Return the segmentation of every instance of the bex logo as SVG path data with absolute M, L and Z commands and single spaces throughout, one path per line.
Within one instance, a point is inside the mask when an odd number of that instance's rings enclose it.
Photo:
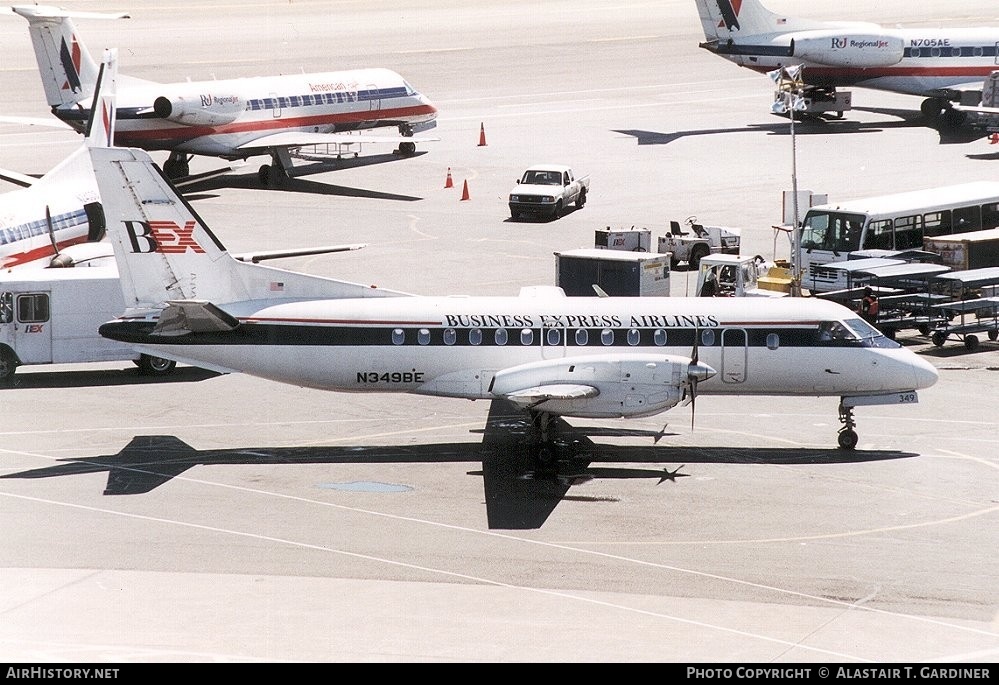
M 204 249 L 199 245 L 192 235 L 196 225 L 194 220 L 187 220 L 183 227 L 171 221 L 127 221 L 123 222 L 127 231 L 133 253 L 143 253 L 180 254 L 184 253 L 189 249 L 195 253 L 205 253 Z

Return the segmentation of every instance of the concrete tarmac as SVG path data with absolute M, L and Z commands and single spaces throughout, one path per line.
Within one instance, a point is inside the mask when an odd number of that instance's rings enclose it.
M 998 344 L 986 340 L 974 353 L 953 342 L 938 349 L 911 331 L 898 339 L 937 365 L 941 379 L 914 406 L 860 407 L 857 450 L 838 450 L 836 398 L 705 398 L 649 419 L 568 422 L 590 445 L 577 479 L 534 480 L 519 443 L 522 420 L 486 403 L 388 394 L 344 395 L 183 368 L 166 380 L 143 379 L 129 363 L 22 367 L 0 399 L 0 661 L 37 663 L 235 662 L 458 662 L 991 663 L 999 656 L 999 463 L 996 435 Z M 264 190 L 255 177 L 261 159 L 188 195 L 199 213 L 232 252 L 363 242 L 361 251 L 286 260 L 281 267 L 424 294 L 515 294 L 522 286 L 554 283 L 554 251 L 592 246 L 597 228 L 640 226 L 662 235 L 672 219 L 743 227 L 743 252 L 786 259 L 790 245 L 770 228 L 781 221 L 781 192 L 792 187 L 792 144 L 787 121 L 769 114 L 770 81 L 697 48 L 702 36 L 693 2 L 424 2 L 410 8 L 395 3 L 255 2 L 216 6 L 166 0 L 150 8 L 86 4 L 86 11 L 131 10 L 128 21 L 78 20 L 79 35 L 92 51 L 116 45 L 122 74 L 163 81 L 383 66 L 396 69 L 440 107 L 439 140 L 416 157 L 313 174 Z M 938 131 L 918 116 L 918 98 L 855 90 L 854 109 L 841 121 L 797 125 L 793 153 L 799 187 L 845 199 L 993 177 L 996 154 L 983 138 Z M 536 161 L 566 162 L 593 180 L 588 204 L 555 222 L 512 222 L 505 197 L 524 167 Z M 770 0 L 771 9 L 809 16 L 928 26 L 999 25 L 977 2 L 812 3 Z M 25 21 L 14 14 L 0 21 L 6 115 L 48 117 Z M 81 143 L 71 132 L 1 124 L 0 165 L 27 173 L 44 173 Z M 672 272 L 673 295 L 693 290 L 687 271 Z M 220 161 L 198 158 L 191 171 L 214 169 Z

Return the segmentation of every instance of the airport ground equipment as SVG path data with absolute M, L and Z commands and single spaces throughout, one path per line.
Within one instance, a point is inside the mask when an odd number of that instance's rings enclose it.
M 129 346 L 100 336 L 98 330 L 100 325 L 118 316 L 125 307 L 116 266 L 61 269 L 44 268 L 19 270 L 6 273 L 0 279 L 0 382 L 10 381 L 18 366 L 60 363 L 76 363 L 132 360 L 146 375 L 166 375 L 174 370 L 175 362 L 135 352 Z
M 979 347 L 979 334 L 985 333 L 991 342 L 999 339 L 999 297 L 991 295 L 999 284 L 999 267 L 984 268 L 944 273 L 934 278 L 934 285 L 942 292 L 951 294 L 947 301 L 934 305 L 934 309 L 940 312 L 942 321 L 931 333 L 931 339 L 934 345 L 941 347 L 951 338 L 961 341 L 970 352 Z
M 560 164 L 537 164 L 528 168 L 517 181 L 509 196 L 509 207 L 512 219 L 516 220 L 525 215 L 551 219 L 560 218 L 571 205 L 578 209 L 583 207 L 588 197 L 590 181 L 589 176 L 577 177 L 569 166 Z
M 677 221 L 670 221 L 670 230 L 668 234 L 659 237 L 657 250 L 659 254 L 671 253 L 671 266 L 675 267 L 681 262 L 686 262 L 691 269 L 696 269 L 701 259 L 710 254 L 724 254 L 739 255 L 741 243 L 741 230 L 734 227 L 708 226 L 698 223 L 696 217 L 691 216 L 684 221 L 686 229 Z
M 999 228 L 978 231 L 929 237 L 924 237 L 924 249 L 940 255 L 942 263 L 956 270 L 962 271 L 999 266 Z
M 650 253 L 593 248 L 555 252 L 556 264 L 556 285 L 562 288 L 567 296 L 670 296 L 670 269 L 669 256 Z
M 705 281 L 710 278 L 718 285 L 712 296 L 747 296 L 780 297 L 789 295 L 791 282 L 789 269 L 785 266 L 768 263 L 759 256 L 718 254 L 703 257 L 699 261 L 698 276 L 695 294 L 703 294 Z
M 633 226 L 628 229 L 613 229 L 609 226 L 603 229 L 596 229 L 594 243 L 594 248 L 644 252 L 651 252 L 651 230 L 646 228 L 637 228 Z

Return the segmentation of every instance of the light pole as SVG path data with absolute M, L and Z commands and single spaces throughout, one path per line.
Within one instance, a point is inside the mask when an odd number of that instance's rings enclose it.
M 782 97 L 776 97 L 771 111 L 778 114 L 788 113 L 790 120 L 790 132 L 792 152 L 792 185 L 793 225 L 791 235 L 791 296 L 801 296 L 801 291 L 800 226 L 796 164 L 795 110 L 805 110 L 805 102 L 802 96 L 803 84 L 802 74 L 803 66 L 782 67 L 769 73 Z

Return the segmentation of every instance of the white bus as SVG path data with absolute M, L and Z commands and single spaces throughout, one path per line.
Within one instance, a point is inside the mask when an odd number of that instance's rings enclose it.
M 964 184 L 900 193 L 811 207 L 805 215 L 800 231 L 802 286 L 813 292 L 825 292 L 846 287 L 843 270 L 823 268 L 826 263 L 846 261 L 852 253 L 863 250 L 870 256 L 886 256 L 868 251 L 924 250 L 924 237 L 968 232 L 999 227 L 999 182 L 973 182 Z

